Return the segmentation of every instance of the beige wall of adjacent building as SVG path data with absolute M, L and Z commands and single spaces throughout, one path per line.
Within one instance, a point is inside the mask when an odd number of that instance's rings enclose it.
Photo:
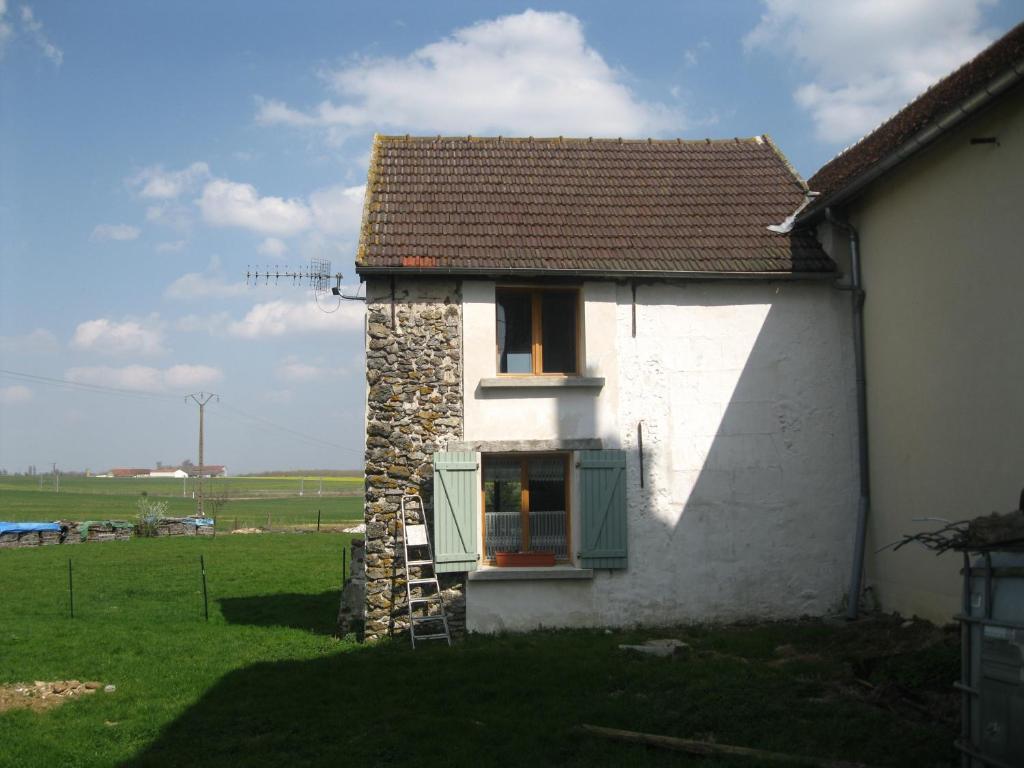
M 846 212 L 860 232 L 865 293 L 865 326 L 872 497 L 865 578 L 885 609 L 947 623 L 958 609 L 960 589 L 958 554 L 938 556 L 917 546 L 875 553 L 877 547 L 937 524 L 914 522 L 915 517 L 935 517 L 957 520 L 1014 508 L 1024 483 L 1024 240 L 1024 87 L 951 133 L 938 144 L 875 182 Z M 971 145 L 971 137 L 995 137 L 999 143 Z

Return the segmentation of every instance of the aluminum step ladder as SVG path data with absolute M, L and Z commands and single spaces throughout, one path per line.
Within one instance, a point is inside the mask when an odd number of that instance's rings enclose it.
M 407 606 L 409 614 L 409 627 L 412 646 L 415 650 L 417 640 L 428 640 L 445 639 L 451 647 L 451 637 L 443 599 L 434 567 L 434 557 L 423 502 L 419 494 L 405 494 L 401 497 L 399 522 L 401 526 L 406 576 Z M 412 566 L 429 569 L 431 575 L 413 578 L 411 571 Z M 414 606 L 422 606 L 422 615 L 414 615 Z M 420 596 L 413 596 L 413 587 L 419 587 Z M 436 613 L 431 612 L 436 606 Z

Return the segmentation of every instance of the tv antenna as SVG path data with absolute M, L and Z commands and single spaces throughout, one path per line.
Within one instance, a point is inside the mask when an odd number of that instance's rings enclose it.
M 312 258 L 306 268 L 294 269 L 279 265 L 262 267 L 258 266 L 247 268 L 246 281 L 248 285 L 269 284 L 272 280 L 277 286 L 282 280 L 291 282 L 293 286 L 305 285 L 312 288 L 317 306 L 326 313 L 333 313 L 340 307 L 342 300 L 366 301 L 364 296 L 342 294 L 342 272 L 331 273 L 331 260 L 316 258 Z M 329 294 L 337 298 L 337 303 L 333 309 L 325 309 L 320 300 L 320 298 Z

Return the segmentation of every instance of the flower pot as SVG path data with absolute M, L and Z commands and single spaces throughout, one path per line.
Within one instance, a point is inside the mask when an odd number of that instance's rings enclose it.
M 549 567 L 555 565 L 555 556 L 554 552 L 498 552 L 496 555 L 496 564 L 500 567 Z

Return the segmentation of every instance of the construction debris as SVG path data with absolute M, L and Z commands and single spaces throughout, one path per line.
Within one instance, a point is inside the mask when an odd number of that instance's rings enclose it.
M 969 520 L 948 522 L 943 526 L 934 530 L 905 535 L 900 540 L 882 547 L 879 551 L 892 547 L 894 551 L 912 543 L 919 544 L 940 554 L 949 550 L 980 552 L 997 550 L 1002 551 L 1024 551 L 1024 510 L 1016 510 L 1005 514 L 994 513 Z
M 65 681 L 35 681 L 31 683 L 15 683 L 0 686 L 0 713 L 14 709 L 29 709 L 35 711 L 43 711 L 57 706 L 72 698 L 82 695 L 95 693 L 99 690 L 113 689 L 112 684 L 104 687 L 103 683 L 94 681 L 82 682 L 75 680 Z
M 690 649 L 689 644 L 677 639 L 655 639 L 646 641 L 640 645 L 620 644 L 618 649 L 644 654 L 662 657 L 666 657 L 678 655 L 684 655 L 688 653 Z

